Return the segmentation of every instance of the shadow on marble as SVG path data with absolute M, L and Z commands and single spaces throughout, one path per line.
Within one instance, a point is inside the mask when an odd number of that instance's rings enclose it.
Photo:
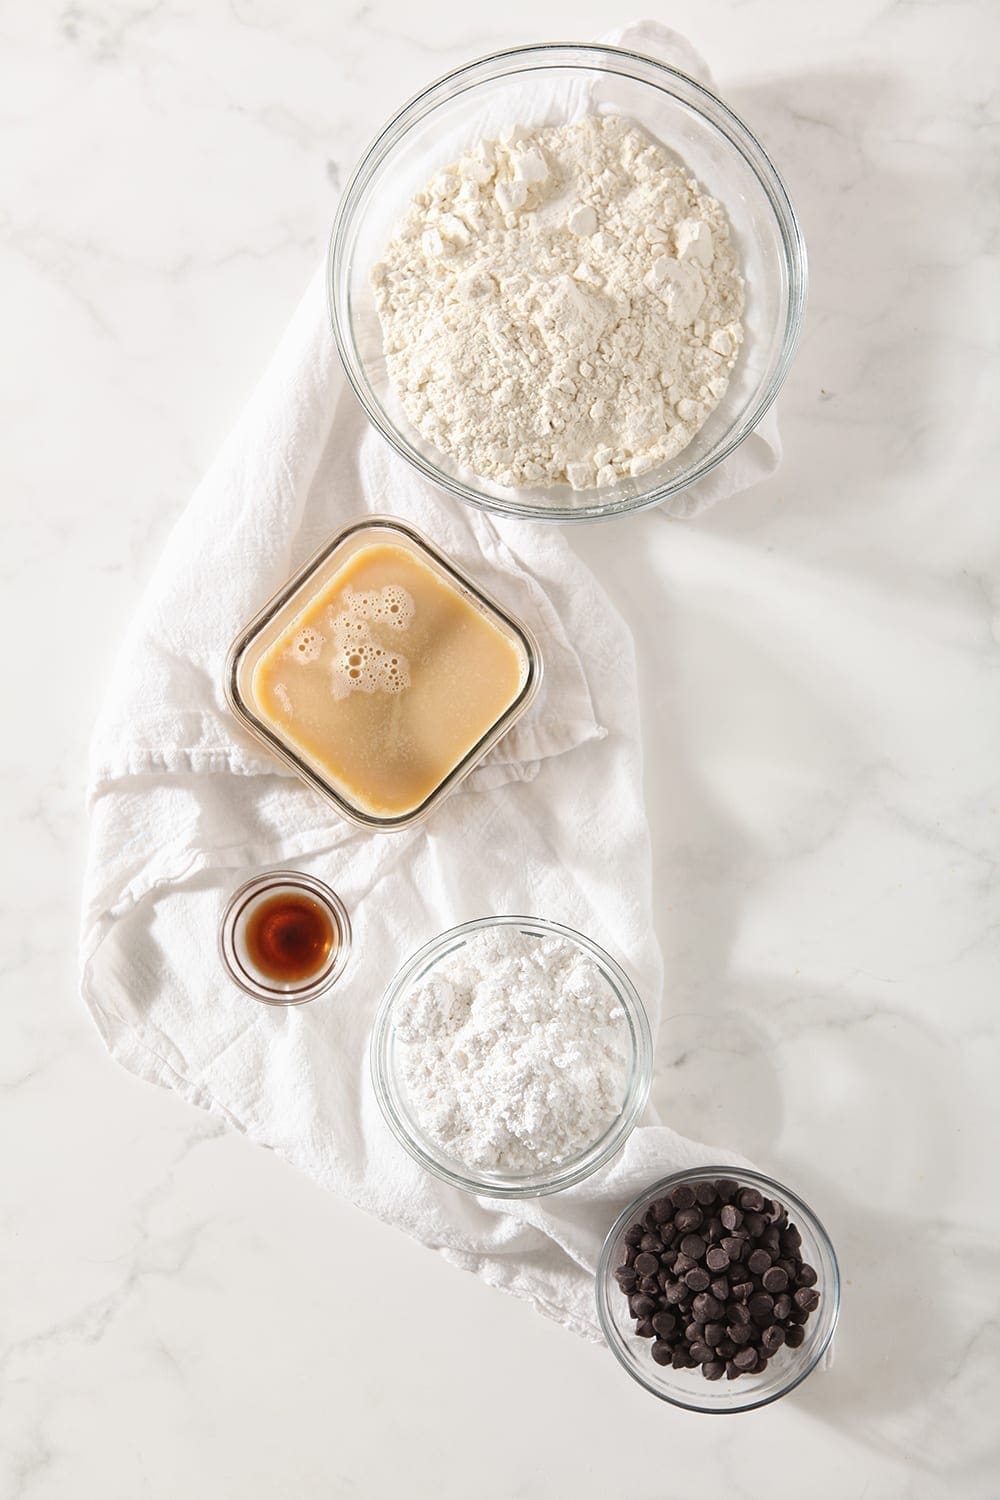
M 843 1309 L 832 1370 L 802 1386 L 793 1399 L 802 1410 L 868 1446 L 875 1453 L 904 1460 L 916 1486 L 918 1472 L 952 1477 L 957 1495 L 977 1475 L 987 1478 L 1000 1472 L 1000 1438 L 994 1416 L 984 1412 L 984 1393 L 996 1368 L 998 1339 L 997 1322 L 979 1300 L 962 1312 L 962 1283 L 986 1289 L 996 1276 L 994 1247 L 972 1241 L 967 1232 L 932 1218 L 886 1214 L 853 1203 L 843 1183 L 825 1182 L 819 1191 L 832 1219 L 855 1226 L 840 1247 L 841 1270 L 845 1280 Z
M 961 249 L 942 242 L 939 205 L 947 201 L 967 232 L 963 201 L 971 188 L 954 178 L 954 164 L 941 150 L 921 152 L 919 168 L 912 168 L 915 143 L 898 139 L 898 121 L 913 114 L 904 79 L 887 72 L 782 75 L 727 91 L 727 99 L 758 135 L 785 179 L 802 223 L 809 257 L 810 293 L 804 338 L 778 405 L 786 453 L 779 476 L 705 518 L 709 527 L 735 533 L 751 526 L 779 500 L 783 507 L 838 516 L 873 505 L 872 484 L 923 474 L 941 415 L 942 380 L 955 339 L 948 312 L 961 306 Z M 948 399 L 956 400 L 959 382 L 949 381 Z

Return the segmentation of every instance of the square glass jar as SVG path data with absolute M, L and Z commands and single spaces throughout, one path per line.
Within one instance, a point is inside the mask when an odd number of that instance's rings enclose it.
M 408 827 L 425 817 L 465 777 L 526 710 L 537 692 L 541 676 L 541 657 L 532 633 L 410 524 L 389 516 L 368 516 L 340 529 L 282 588 L 240 632 L 229 651 L 224 677 L 228 704 L 243 727 L 355 825 L 383 832 Z M 372 777 L 388 782 L 390 755 L 396 768 L 406 771 L 407 742 L 417 745 L 425 785 L 413 796 L 400 792 L 392 806 L 365 792 L 357 777 L 334 764 L 340 742 L 358 767 L 367 761 Z M 429 635 L 411 676 L 407 650 L 410 625 L 424 622 L 410 592 L 391 581 L 381 589 L 363 584 L 380 558 L 387 565 L 395 555 L 402 579 L 427 583 L 427 613 L 445 612 L 448 628 Z M 445 696 L 434 690 L 435 651 L 455 679 L 455 651 L 462 648 L 469 687 L 480 695 L 500 692 L 495 709 L 471 734 L 455 704 L 454 680 Z M 421 694 L 410 703 L 440 705 L 440 732 L 452 747 L 432 750 L 433 728 L 424 717 L 417 734 L 406 735 L 407 694 Z M 288 683 L 298 688 L 303 663 L 314 667 L 307 721 L 297 728 Z M 510 678 L 507 690 L 491 683 L 487 646 Z M 266 677 L 288 659 L 287 677 L 271 686 Z M 387 732 L 373 731 L 380 712 Z M 475 656 L 477 640 L 485 654 L 481 665 Z M 340 579 L 358 577 L 360 588 Z M 327 599 L 333 600 L 321 615 L 316 612 Z

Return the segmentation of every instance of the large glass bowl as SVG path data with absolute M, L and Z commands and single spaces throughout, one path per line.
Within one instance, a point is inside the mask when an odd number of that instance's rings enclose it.
M 789 369 L 802 324 L 806 293 L 806 254 L 801 232 L 785 187 L 760 143 L 730 109 L 703 86 L 664 64 L 622 49 L 595 45 L 527 46 L 489 56 L 446 75 L 404 106 L 377 137 L 346 186 L 333 229 L 328 260 L 328 294 L 334 334 L 349 380 L 371 421 L 395 450 L 423 475 L 470 504 L 488 510 L 546 520 L 602 518 L 658 504 L 704 478 L 752 432 L 773 401 Z M 592 111 L 623 113 L 674 152 L 727 213 L 746 282 L 745 340 L 724 397 L 692 441 L 676 457 L 639 478 L 624 478 L 607 487 L 576 492 L 568 486 L 508 489 L 474 475 L 424 439 L 406 416 L 390 382 L 369 278 L 414 193 L 478 139 L 494 137 L 514 122 L 529 127 L 563 123 Z
M 398 972 L 382 999 L 371 1038 L 370 1057 L 373 1083 L 378 1103 L 391 1130 L 414 1159 L 435 1176 L 470 1193 L 506 1199 L 532 1197 L 553 1193 L 583 1180 L 612 1158 L 623 1147 L 647 1099 L 652 1075 L 652 1045 L 648 1018 L 633 984 L 619 964 L 592 940 L 568 927 L 548 920 L 505 915 L 478 919 L 446 931 L 417 951 Z M 557 935 L 577 946 L 594 962 L 610 992 L 625 1012 L 628 1060 L 620 1110 L 603 1134 L 579 1153 L 554 1168 L 530 1173 L 478 1171 L 445 1154 L 422 1128 L 410 1104 L 399 1066 L 400 1043 L 395 1033 L 394 1014 L 398 1000 L 472 936 L 484 929 L 511 925 L 521 932 L 542 937 Z
M 691 1411 L 722 1414 L 751 1410 L 773 1402 L 799 1385 L 821 1361 L 833 1338 L 840 1311 L 840 1277 L 837 1259 L 827 1232 L 812 1210 L 794 1193 L 776 1181 L 753 1171 L 713 1165 L 678 1172 L 651 1185 L 622 1212 L 604 1243 L 596 1277 L 597 1311 L 602 1330 L 612 1353 L 635 1380 L 658 1398 Z M 804 1326 L 805 1338 L 800 1348 L 781 1347 L 762 1373 L 709 1382 L 698 1369 L 676 1369 L 653 1362 L 649 1340 L 637 1336 L 628 1301 L 613 1276 L 624 1257 L 626 1229 L 646 1212 L 652 1202 L 680 1184 L 720 1178 L 735 1180 L 743 1187 L 754 1187 L 767 1197 L 780 1200 L 802 1235 L 801 1256 L 816 1269 L 820 1303 Z

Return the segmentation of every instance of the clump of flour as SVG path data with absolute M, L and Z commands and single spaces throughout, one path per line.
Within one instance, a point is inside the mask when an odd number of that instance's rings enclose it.
M 595 964 L 573 944 L 560 936 L 536 936 L 504 925 L 477 933 L 396 1002 L 395 1028 L 400 1047 L 400 1073 L 417 1121 L 441 1150 L 474 1169 L 525 1172 L 560 1165 L 601 1137 L 620 1111 L 626 1088 L 628 1030 L 624 1011 Z
M 571 485 L 582 490 L 644 473 L 681 452 L 724 394 L 742 339 L 743 284 L 723 210 L 668 152 L 622 116 L 608 115 L 528 132 L 514 128 L 503 141 L 483 142 L 431 180 L 417 196 L 371 277 L 390 376 L 405 411 L 427 440 L 479 475 L 507 486 Z

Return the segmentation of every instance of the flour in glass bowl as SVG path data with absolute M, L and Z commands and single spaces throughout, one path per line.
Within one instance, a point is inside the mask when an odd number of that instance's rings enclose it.
M 558 1166 L 584 1151 L 605 1133 L 620 1113 L 627 1087 L 629 1033 L 625 1013 L 594 961 L 565 937 L 532 935 L 506 925 L 477 932 L 395 1002 L 394 1023 L 400 1076 L 416 1121 L 440 1150 L 474 1170 L 527 1173 Z
M 724 212 L 666 149 L 621 115 L 591 116 L 569 125 L 525 131 L 514 127 L 502 141 L 482 141 L 419 191 L 371 277 L 389 373 L 403 408 L 425 439 L 479 476 L 508 487 L 568 484 L 581 491 L 643 474 L 678 454 L 693 438 L 724 394 L 742 342 L 743 283 Z

